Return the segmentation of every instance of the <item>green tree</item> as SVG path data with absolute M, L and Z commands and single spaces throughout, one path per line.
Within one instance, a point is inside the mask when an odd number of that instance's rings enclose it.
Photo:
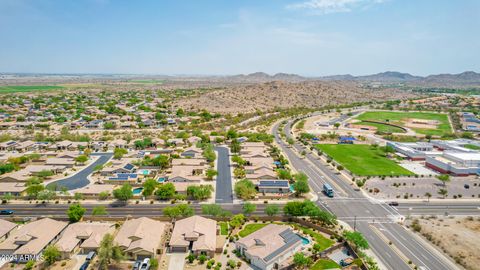
M 246 172 L 242 167 L 239 167 L 235 168 L 233 172 L 234 176 L 236 179 L 240 179 L 245 178 L 246 174 Z
M 439 189 L 438 193 L 440 196 L 441 194 L 443 198 L 446 198 L 448 194 L 448 190 L 446 189 L 442 189 L 444 188 L 440 189 Z
M 74 193 L 74 200 L 79 201 L 83 199 L 83 194 L 79 193 Z
M 124 155 L 128 153 L 128 150 L 123 148 L 115 148 L 114 151 L 114 159 L 121 159 Z
M 232 141 L 230 145 L 230 149 L 232 153 L 239 153 L 241 149 L 241 147 L 240 143 L 236 140 L 235 139 L 233 140 Z
M 156 191 L 155 192 L 156 197 L 161 200 L 166 200 L 170 199 L 174 197 L 176 192 L 175 187 L 173 183 L 166 183 L 159 185 Z
M 236 196 L 244 200 L 246 200 L 255 198 L 257 192 L 254 184 L 250 180 L 246 179 L 239 181 L 235 183 L 234 189 Z
M 46 188 L 41 184 L 29 184 L 31 185 L 26 184 L 28 185 L 26 191 L 27 195 L 31 198 L 37 198 L 37 196 L 39 192 L 44 190 Z
M 101 205 L 99 206 L 97 206 L 92 209 L 92 215 L 95 216 L 104 215 L 108 215 L 108 213 L 105 207 L 106 206 Z
M 369 248 L 369 245 L 367 241 L 361 233 L 359 232 L 345 231 L 343 234 L 344 238 L 348 241 L 352 243 L 353 243 L 356 248 L 364 250 Z
M 293 261 L 294 263 L 297 267 L 302 269 L 311 265 L 313 262 L 311 258 L 307 257 L 302 253 L 300 252 L 298 252 L 294 254 Z
M 49 170 L 43 170 L 39 172 L 38 171 L 37 175 L 39 178 L 44 179 L 54 175 L 53 171 Z
M 106 200 L 110 195 L 108 191 L 103 191 L 99 193 L 99 199 L 102 200 Z
M 187 189 L 187 195 L 194 199 L 195 200 L 204 200 L 210 198 L 213 191 L 213 187 L 210 185 L 200 185 L 198 186 L 188 186 Z
M 194 209 L 188 205 L 186 204 L 177 204 L 179 205 L 165 207 L 163 210 L 163 215 L 167 216 L 173 219 L 179 217 L 188 217 L 194 215 Z
M 58 248 L 54 245 L 50 245 L 46 247 L 42 254 L 44 259 L 47 264 L 47 265 L 51 265 L 61 258 L 61 254 Z
M 127 183 L 121 186 L 123 187 L 118 188 L 113 191 L 113 195 L 117 200 L 125 202 L 132 198 L 133 196 L 132 186 Z
M 213 180 L 214 177 L 217 176 L 218 172 L 214 169 L 211 168 L 207 169 L 206 174 L 206 176 L 208 180 Z
M 150 179 L 152 178 L 148 179 L 143 183 L 143 190 L 142 192 L 144 196 L 151 196 L 154 192 L 158 184 L 158 182 L 154 179 Z
M 87 210 L 80 205 L 81 204 L 76 203 L 70 205 L 68 210 L 67 211 L 67 216 L 68 216 L 70 221 L 73 222 L 77 222 L 81 220 L 86 211 Z
M 155 270 L 157 270 L 159 265 L 158 259 L 154 257 L 150 259 L 150 269 Z
M 238 228 L 242 226 L 245 222 L 245 216 L 242 214 L 238 214 L 236 215 L 235 215 L 231 218 L 229 223 L 230 227 L 234 228 Z
M 305 173 L 301 172 L 298 172 L 300 173 L 294 175 L 295 181 L 295 182 L 293 185 L 293 186 L 296 196 L 300 196 L 301 195 L 309 192 L 310 190 L 308 183 L 308 177 Z
M 203 204 L 202 207 L 202 214 L 206 215 L 210 215 L 215 217 L 217 216 L 221 216 L 224 212 L 225 211 L 220 205 L 216 204 Z
M 117 262 L 117 263 L 124 259 L 124 256 L 122 251 L 120 247 L 114 243 L 114 239 L 112 235 L 110 234 L 106 234 L 103 238 L 100 244 L 100 246 L 98 250 L 98 257 L 99 269 L 102 270 L 107 270 L 109 266 L 113 262 Z
M 53 191 L 46 189 L 43 190 L 38 192 L 37 197 L 38 200 L 45 201 L 47 202 L 53 199 L 56 195 L 57 194 Z
M 11 201 L 14 197 L 11 193 L 7 193 L 3 195 L 2 198 L 2 202 L 6 202 L 7 203 Z
M 265 209 L 265 213 L 269 216 L 273 216 L 278 214 L 280 209 L 278 209 L 280 208 L 276 205 L 269 204 L 271 205 L 267 205 Z
M 75 162 L 79 163 L 80 164 L 84 164 L 87 160 L 88 162 L 88 157 L 85 155 L 81 155 L 75 158 Z
M 446 174 L 440 174 L 442 175 L 438 175 L 437 178 L 438 179 L 443 183 L 444 188 L 445 188 L 447 183 L 450 182 L 451 178 L 450 180 L 450 175 Z
M 250 215 L 252 213 L 256 210 L 256 205 L 248 202 L 247 202 L 243 204 L 242 210 L 245 215 Z
M 277 169 L 276 171 L 278 176 L 280 179 L 284 179 L 288 180 L 292 179 L 292 177 L 289 171 L 284 169 Z
M 432 196 L 432 194 L 428 192 L 426 192 L 425 195 L 427 198 L 427 202 L 429 202 L 429 201 Z

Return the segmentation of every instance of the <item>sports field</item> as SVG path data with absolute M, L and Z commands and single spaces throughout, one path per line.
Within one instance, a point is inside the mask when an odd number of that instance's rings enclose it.
M 40 91 L 57 90 L 65 88 L 61 86 L 57 86 L 35 85 L 18 85 L 14 86 L 0 86 L 0 93 L 8 93 L 25 92 Z
M 133 83 L 148 84 L 159 84 L 164 83 L 164 80 L 130 80 L 132 81 L 128 81 Z
M 439 122 L 437 125 L 430 126 L 426 125 L 423 128 L 421 124 L 418 124 L 414 127 L 410 127 L 411 129 L 420 134 L 429 135 L 441 136 L 447 133 L 451 133 L 451 126 L 448 119 L 448 116 L 445 114 L 429 112 L 401 112 L 379 111 L 371 111 L 360 114 L 356 119 L 361 120 L 366 120 L 390 123 L 391 124 L 395 124 L 404 127 L 408 127 L 408 122 L 414 120 L 431 120 Z M 374 124 L 362 122 L 362 124 L 374 126 Z
M 358 145 L 336 144 L 319 144 L 315 146 L 336 161 L 341 164 L 352 173 L 359 176 L 390 176 L 413 175 L 415 174 L 397 164 L 393 161 L 385 157 L 385 153 L 382 147 L 377 147 L 375 148 L 369 145 Z
M 372 126 L 377 128 L 377 132 L 378 131 L 386 133 L 404 133 L 406 132 L 402 129 L 394 126 L 392 126 L 379 123 L 366 122 L 362 121 L 354 124 L 369 126 Z

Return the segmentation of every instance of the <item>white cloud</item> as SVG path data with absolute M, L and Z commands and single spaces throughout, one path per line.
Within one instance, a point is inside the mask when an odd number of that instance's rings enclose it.
M 304 9 L 312 11 L 317 14 L 324 14 L 344 12 L 349 12 L 356 8 L 364 8 L 369 6 L 373 4 L 383 3 L 386 0 L 308 0 L 308 1 L 287 5 L 287 9 Z

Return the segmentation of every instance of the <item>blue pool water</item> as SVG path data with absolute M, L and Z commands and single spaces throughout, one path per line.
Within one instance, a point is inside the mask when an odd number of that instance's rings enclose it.
M 294 188 L 291 184 L 290 187 L 290 192 L 294 193 L 295 191 L 294 192 Z
M 165 182 L 165 178 L 163 177 L 159 178 L 158 178 L 157 182 L 161 183 Z
M 142 193 L 143 189 L 144 188 L 139 187 L 141 188 L 137 188 L 133 189 L 133 193 L 134 195 L 138 195 Z
M 310 242 L 310 240 L 309 239 L 304 237 L 300 235 L 299 235 L 302 240 L 302 244 L 304 245 L 308 245 Z

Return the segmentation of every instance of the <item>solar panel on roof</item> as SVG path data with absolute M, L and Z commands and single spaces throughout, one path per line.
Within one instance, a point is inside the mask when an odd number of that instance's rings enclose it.
M 129 163 L 127 164 L 123 167 L 123 168 L 127 170 L 132 170 L 134 167 L 135 166 Z
M 288 181 L 274 180 L 270 181 L 266 180 L 262 180 L 260 181 L 259 182 L 259 186 L 274 187 L 288 187 Z

